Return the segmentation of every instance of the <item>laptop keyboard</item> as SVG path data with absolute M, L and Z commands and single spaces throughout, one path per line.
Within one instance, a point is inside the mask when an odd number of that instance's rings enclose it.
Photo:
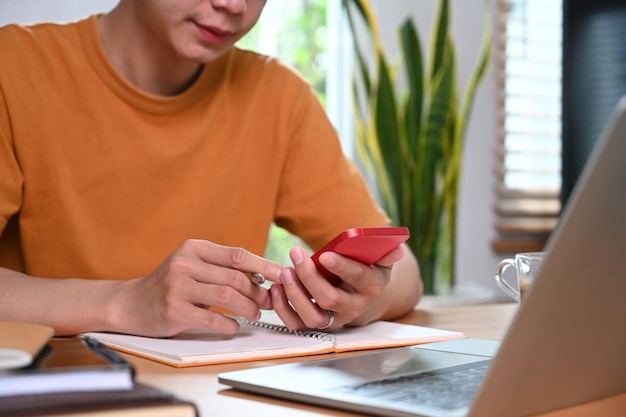
M 480 362 L 471 365 L 425 372 L 413 375 L 408 375 L 356 385 L 342 387 L 332 390 L 349 394 L 381 399 L 394 402 L 400 402 L 405 404 L 427 406 L 449 410 L 469 406 L 484 378 L 489 365 L 490 361 Z

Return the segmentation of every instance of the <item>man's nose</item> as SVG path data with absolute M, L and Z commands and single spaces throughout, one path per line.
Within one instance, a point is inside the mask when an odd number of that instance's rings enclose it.
M 240 14 L 245 12 L 247 8 L 247 0 L 212 0 L 212 3 L 215 8 L 219 8 L 224 9 L 233 14 Z

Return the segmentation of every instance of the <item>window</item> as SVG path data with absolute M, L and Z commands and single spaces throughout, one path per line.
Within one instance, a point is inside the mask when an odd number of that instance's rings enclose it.
M 497 52 L 500 83 L 498 103 L 501 110 L 500 121 L 496 214 L 497 239 L 493 242 L 493 250 L 498 253 L 507 253 L 542 250 L 549 235 L 556 225 L 560 209 L 561 167 L 561 95 L 562 41 L 562 0 L 499 0 L 500 33 L 498 37 Z

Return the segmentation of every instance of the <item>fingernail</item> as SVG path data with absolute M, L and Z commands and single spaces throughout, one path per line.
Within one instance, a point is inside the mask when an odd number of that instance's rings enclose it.
M 258 321 L 260 320 L 262 316 L 262 312 L 260 311 L 259 310 L 256 316 L 255 315 L 255 320 L 253 321 Z
M 294 264 L 294 265 L 298 265 L 302 263 L 304 258 L 302 253 L 302 249 L 297 247 L 291 250 L 291 259 Z
M 270 291 L 272 295 L 272 297 L 276 297 L 280 296 L 280 285 L 275 284 L 270 287 Z
M 326 252 L 320 255 L 320 261 L 324 266 L 331 267 L 335 265 L 336 264 L 336 260 L 334 254 L 329 252 Z
M 284 268 L 281 274 L 282 282 L 284 284 L 290 284 L 294 282 L 295 278 L 293 270 L 288 268 Z

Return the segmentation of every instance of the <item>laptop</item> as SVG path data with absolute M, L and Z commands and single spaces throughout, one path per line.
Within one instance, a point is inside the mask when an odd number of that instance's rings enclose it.
M 595 147 L 546 247 L 547 256 L 537 278 L 528 292 L 501 343 L 477 339 L 467 339 L 377 351 L 326 359 L 283 364 L 218 374 L 219 382 L 249 392 L 378 416 L 471 417 L 527 416 L 626 392 L 626 213 L 626 97 L 618 103 L 606 129 Z

